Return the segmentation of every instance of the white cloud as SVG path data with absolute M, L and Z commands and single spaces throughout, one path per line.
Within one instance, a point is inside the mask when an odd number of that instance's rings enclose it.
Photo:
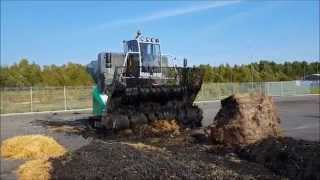
M 131 24 L 140 23 L 157 20 L 165 18 L 179 16 L 198 12 L 220 7 L 232 5 L 240 2 L 240 0 L 236 0 L 234 1 L 216 1 L 204 4 L 202 3 L 196 5 L 185 7 L 181 7 L 174 9 L 164 10 L 160 11 L 140 17 L 128 19 L 121 19 L 106 23 L 102 24 L 97 27 L 97 29 L 104 29 L 108 27 L 111 27 L 125 25 Z

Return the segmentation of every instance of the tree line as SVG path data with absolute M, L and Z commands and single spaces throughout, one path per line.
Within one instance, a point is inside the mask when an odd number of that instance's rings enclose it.
M 319 62 L 309 62 L 302 61 L 286 62 L 282 64 L 276 63 L 272 61 L 266 61 L 265 60 L 258 62 L 245 65 L 237 65 L 231 66 L 227 64 L 214 67 L 210 65 L 200 65 L 199 67 L 204 70 L 204 82 L 234 82 L 267 81 L 283 81 L 303 79 L 304 76 L 311 74 L 319 73 Z M 8 66 L 0 66 L 0 83 L 1 87 L 32 86 L 86 86 L 93 85 L 93 81 L 91 77 L 86 71 L 86 67 L 80 64 L 70 63 L 61 66 L 53 65 L 49 65 L 41 66 L 34 63 L 30 63 L 27 59 L 23 59 L 18 63 Z
M 80 64 L 70 63 L 63 65 L 59 66 L 55 65 L 49 65 L 41 66 L 34 63 L 30 63 L 27 59 L 23 59 L 18 63 L 14 64 L 10 66 L 1 66 L 0 69 L 1 73 L 0 74 L 0 83 L 1 87 L 13 87 L 20 86 L 18 87 L 27 86 L 86 86 L 94 84 L 91 77 L 86 71 L 86 67 Z
M 227 64 L 214 67 L 207 65 L 199 65 L 204 71 L 204 82 L 248 82 L 255 81 L 253 82 L 270 81 L 280 81 L 301 80 L 306 76 L 312 74 L 319 73 L 320 62 L 310 62 L 302 61 L 286 62 L 282 64 L 277 63 L 270 61 L 263 60 L 258 62 L 245 65 L 237 65 L 231 66 Z

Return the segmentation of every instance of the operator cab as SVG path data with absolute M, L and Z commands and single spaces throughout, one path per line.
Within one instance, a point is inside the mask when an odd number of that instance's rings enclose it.
M 140 36 L 142 34 L 138 31 L 136 38 L 134 40 L 124 41 L 124 52 L 125 56 L 124 65 L 122 65 L 126 67 L 126 71 L 125 75 L 130 78 L 130 77 L 149 78 L 161 78 L 161 55 L 159 39 L 152 38 Z

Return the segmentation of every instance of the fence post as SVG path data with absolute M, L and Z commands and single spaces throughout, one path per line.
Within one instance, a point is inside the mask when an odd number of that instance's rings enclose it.
M 0 90 L 1 91 L 0 94 L 0 114 L 4 113 L 5 112 L 3 108 L 3 104 L 4 102 L 3 98 L 3 94 L 5 94 L 5 87 L 1 87 Z
M 66 112 L 67 108 L 67 103 L 66 92 L 66 88 L 64 85 L 64 109 Z
M 202 84 L 201 91 L 201 96 L 199 97 L 202 97 L 198 99 L 201 99 L 199 101 L 203 99 L 204 99 L 205 94 L 204 89 L 206 89 L 202 87 L 204 87 Z
M 251 91 L 255 91 L 253 89 L 253 81 L 251 81 Z
M 283 96 L 283 81 L 280 81 L 280 89 L 281 87 L 280 92 L 280 96 Z
M 32 85 L 30 88 L 30 112 L 33 112 L 33 98 Z
M 232 94 L 235 94 L 235 84 L 231 82 L 232 86 Z
M 260 86 L 260 94 L 262 93 L 266 93 L 262 91 L 262 82 L 259 82 Z
M 299 94 L 297 92 L 297 81 L 295 81 L 295 95 Z
M 218 89 L 217 87 L 218 90 L 218 100 L 220 100 L 220 86 L 218 82 L 217 85 Z

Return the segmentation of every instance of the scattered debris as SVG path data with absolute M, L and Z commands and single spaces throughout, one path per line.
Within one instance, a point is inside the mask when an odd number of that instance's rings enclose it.
M 79 133 L 83 131 L 84 130 L 78 127 L 71 126 L 65 125 L 62 126 L 48 126 L 49 130 L 56 132 L 60 132 L 73 133 Z
M 194 138 L 195 142 L 200 143 L 207 142 L 208 140 L 208 132 L 207 134 L 206 129 L 202 128 L 195 128 L 197 129 L 192 129 L 190 133 L 190 136 Z
M 221 100 L 221 108 L 214 119 L 213 125 L 210 126 L 211 135 L 210 139 L 215 143 L 219 143 L 235 145 L 244 145 L 253 143 L 267 137 L 272 136 L 279 136 L 281 133 L 280 124 L 280 120 L 277 113 L 275 106 L 272 101 L 272 98 L 267 96 L 263 94 L 255 93 L 250 94 L 237 94 L 233 95 Z
M 150 124 L 146 125 L 142 125 L 137 127 L 134 131 L 139 133 L 140 134 L 145 137 L 149 137 L 167 135 L 178 135 L 180 132 L 180 127 L 178 123 L 174 120 L 159 120 L 157 121 L 151 122 Z
M 125 136 L 125 137 L 133 135 L 133 133 L 132 129 L 125 129 L 120 131 L 117 133 L 121 136 Z
M 139 150 L 148 150 L 157 151 L 161 151 L 162 149 L 158 147 L 153 146 L 144 144 L 142 143 L 123 143 L 123 144 L 131 146 Z
M 63 155 L 66 151 L 61 145 L 56 142 L 53 138 L 41 135 L 26 135 L 24 136 L 18 136 L 11 138 L 8 139 L 2 142 L 1 147 L 1 156 L 11 159 L 33 159 L 51 157 L 55 157 Z
M 240 150 L 239 154 L 242 158 L 262 164 L 266 167 L 270 169 L 279 175 L 285 176 L 291 179 L 320 179 L 320 146 L 319 142 L 314 142 L 302 140 L 296 140 L 292 138 L 286 137 L 280 137 L 276 138 L 268 138 L 258 142 L 254 144 L 249 145 Z

